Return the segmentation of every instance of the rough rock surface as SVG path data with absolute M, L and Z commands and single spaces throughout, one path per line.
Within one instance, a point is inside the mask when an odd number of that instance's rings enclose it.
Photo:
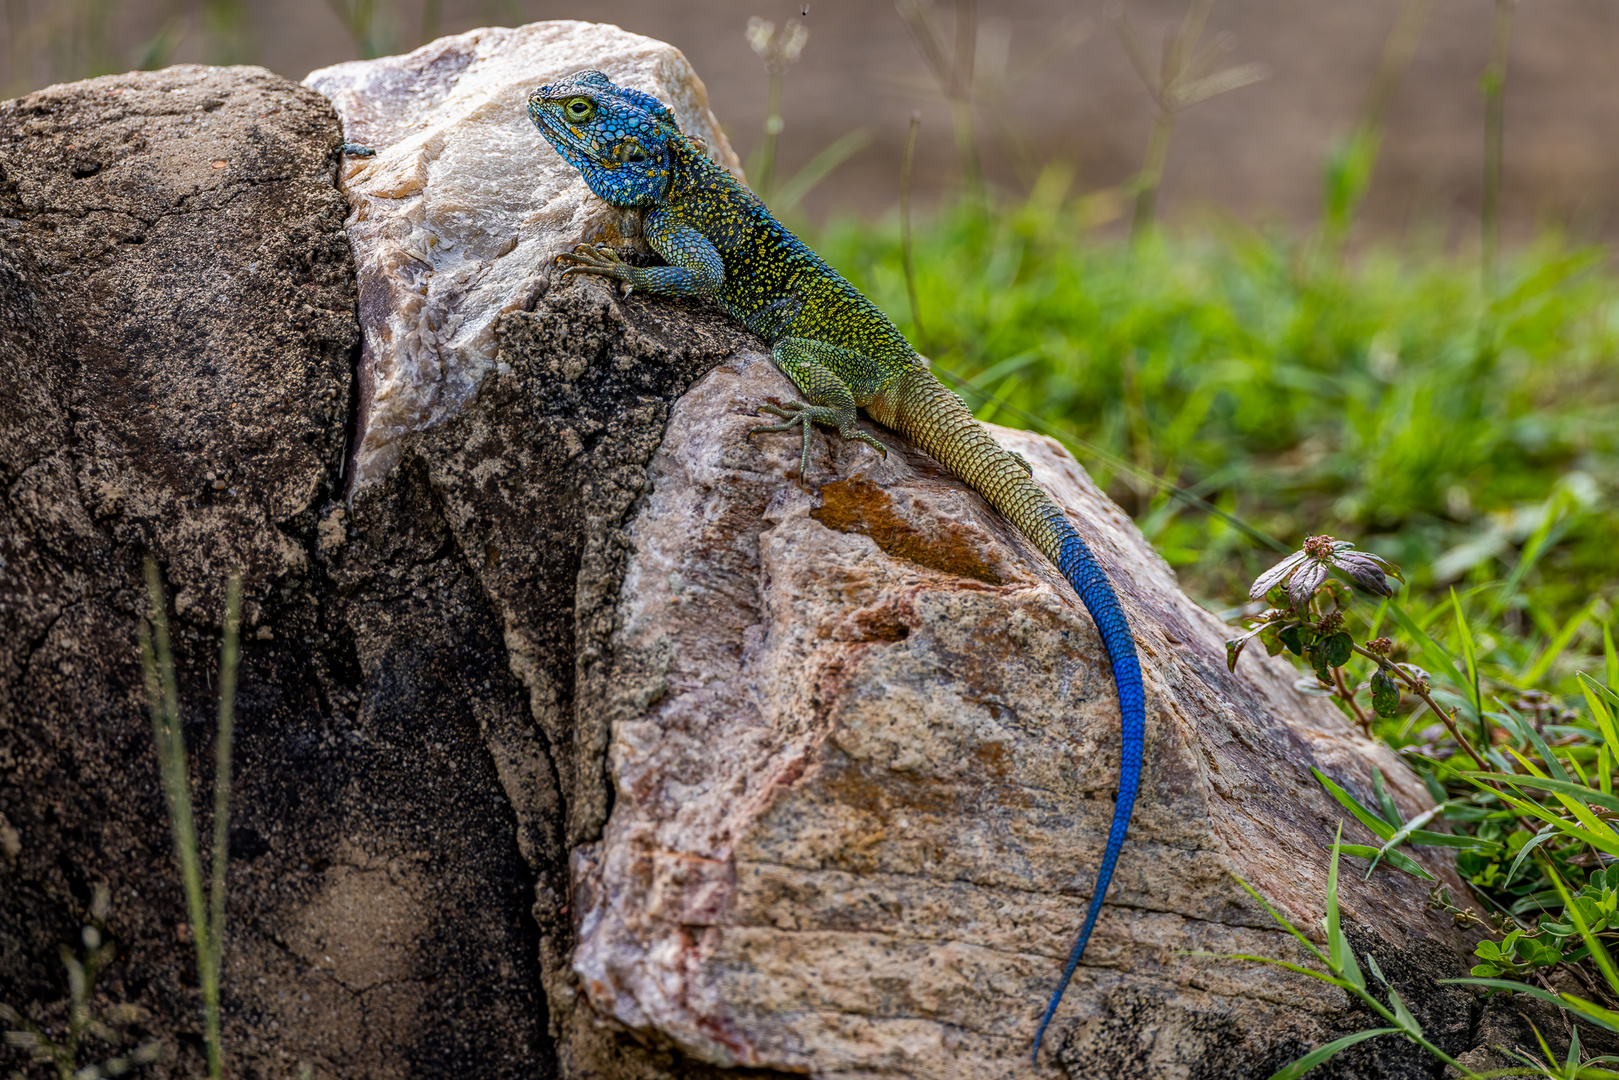
M 819 438 L 803 484 L 790 437 L 741 438 L 758 403 L 792 393 L 746 335 L 706 305 L 619 297 L 601 281 L 568 280 L 495 321 L 495 365 L 461 412 L 400 442 L 398 464 L 345 501 L 343 470 L 359 394 L 357 292 L 337 185 L 339 125 L 324 99 L 257 69 L 180 68 L 55 87 L 0 106 L 0 996 L 43 1018 L 62 1016 L 58 945 L 72 941 L 95 883 L 110 885 L 117 960 L 97 985 L 105 1000 L 139 1004 L 168 1050 L 151 1076 L 201 1076 L 200 1013 L 134 648 L 143 552 L 157 556 L 173 606 L 183 711 L 194 763 L 212 760 L 212 694 L 225 575 L 245 570 L 247 594 L 225 974 L 226 1042 L 234 1076 L 445 1077 L 1032 1076 L 1023 1049 L 1084 904 L 1110 803 L 1118 740 L 1111 685 L 1089 622 L 1047 566 L 977 499 L 891 435 L 889 460 Z M 1306 777 L 1312 761 L 1364 795 L 1376 763 L 1409 813 L 1425 800 L 1401 765 L 1287 686 L 1287 669 L 1248 658 L 1229 676 L 1211 618 L 1188 603 L 1132 528 L 1048 442 L 1004 432 L 1048 480 L 1113 574 L 1141 638 L 1151 700 L 1147 781 L 1112 899 L 1037 1074 L 1079 1077 L 1261 1077 L 1314 1044 L 1373 1022 L 1302 979 L 1176 950 L 1290 950 L 1224 874 L 1235 868 L 1306 926 L 1316 921 L 1333 809 Z M 1459 971 L 1458 940 L 1407 878 L 1344 881 L 1347 916 L 1437 1041 L 1457 1053 L 1528 1035 L 1513 1015 L 1430 980 Z M 1323 1077 L 1433 1077 L 1433 1065 L 1407 1044 L 1380 1038 L 1321 1070 Z
M 739 355 L 680 399 L 651 470 L 651 494 L 629 530 L 631 550 L 613 641 L 611 771 L 617 797 L 602 840 L 573 852 L 579 943 L 573 965 L 591 1006 L 631 1028 L 657 1033 L 704 1060 L 794 1071 L 939 1077 L 1029 1074 L 1028 1041 L 1081 918 L 1110 818 L 1118 759 L 1117 708 L 1104 651 L 1078 601 L 1040 554 L 930 459 L 900 446 L 885 461 L 853 442 L 818 448 L 806 488 L 796 484 L 797 437 L 745 440 L 754 404 L 794 394 L 762 355 Z M 1052 441 L 1003 428 L 997 437 L 1026 456 L 1108 569 L 1137 633 L 1149 699 L 1146 782 L 1108 907 L 1053 1030 L 1056 1054 L 1076 1075 L 1163 1076 L 1172 1062 L 1196 1058 L 1206 1076 L 1266 1075 L 1341 999 L 1293 976 L 1179 955 L 1188 950 L 1292 955 L 1286 939 L 1230 878 L 1239 873 L 1305 926 L 1321 918 L 1326 852 L 1339 811 L 1307 772 L 1313 764 L 1365 791 L 1375 764 L 1410 809 L 1427 796 L 1387 748 L 1367 742 L 1333 707 L 1293 692 L 1294 669 L 1282 662 L 1251 658 L 1227 673 L 1221 623 L 1189 601 L 1137 531 Z M 1387 943 L 1460 942 L 1413 878 L 1386 873 L 1347 891 L 1348 911 L 1364 931 Z M 1153 1018 L 1121 1054 L 1113 1024 L 1144 1012 Z
M 157 557 L 173 604 L 180 686 L 194 761 L 210 761 L 218 623 L 227 573 L 245 571 L 246 595 L 225 980 L 227 1042 L 235 1076 L 287 1077 L 304 1061 L 318 1077 L 546 1075 L 551 1058 L 530 915 L 532 875 L 518 851 L 516 825 L 479 731 L 486 718 L 523 714 L 523 697 L 503 658 L 500 622 L 464 574 L 440 573 L 431 614 L 414 623 L 410 592 L 358 588 L 339 596 L 325 554 L 347 542 L 338 495 L 358 343 L 354 267 L 341 226 L 348 207 L 335 186 L 339 126 L 323 98 L 263 70 L 183 67 L 54 87 L 0 107 L 0 838 L 0 997 L 42 1018 L 60 1015 L 65 989 L 57 947 L 74 942 L 95 882 L 108 884 L 118 960 L 97 984 L 104 999 L 141 1005 L 168 1051 L 156 1075 L 200 1075 L 200 1020 L 184 905 L 175 871 L 134 644 L 143 553 Z M 389 550 L 407 555 L 421 522 L 406 518 Z
M 684 130 L 706 141 L 718 161 L 740 174 L 740 165 L 708 108 L 705 87 L 677 48 L 612 27 L 560 20 L 510 29 L 488 28 L 440 39 L 407 55 L 341 64 L 310 73 L 304 83 L 333 101 L 349 139 L 378 150 L 376 158 L 350 160 L 344 183 L 353 207 L 347 227 L 359 268 L 360 315 L 364 336 L 352 481 L 357 486 L 380 476 L 398 460 L 403 436 L 441 421 L 461 409 L 496 363 L 495 323 L 502 313 L 529 309 L 552 273 L 552 256 L 581 242 L 639 237 L 639 216 L 614 210 L 594 197 L 536 131 L 524 111 L 529 93 L 539 85 L 585 68 L 600 68 L 616 82 L 644 90 L 670 103 Z

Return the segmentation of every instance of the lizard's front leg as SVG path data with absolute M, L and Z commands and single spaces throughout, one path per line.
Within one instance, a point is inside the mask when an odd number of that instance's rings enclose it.
M 725 280 L 724 264 L 716 248 L 700 231 L 682 223 L 672 214 L 656 210 L 647 214 L 643 225 L 647 241 L 670 265 L 644 268 L 631 266 L 613 249 L 601 244 L 582 244 L 556 258 L 573 264 L 563 269 L 563 274 L 583 273 L 603 276 L 627 282 L 633 290 L 638 288 L 657 296 L 711 296 L 719 291 Z
M 878 371 L 876 362 L 857 353 L 821 342 L 802 338 L 783 338 L 772 349 L 772 361 L 798 388 L 807 400 L 790 402 L 784 406 L 764 405 L 758 410 L 785 418 L 785 423 L 752 428 L 748 435 L 788 431 L 799 425 L 803 434 L 800 480 L 806 478 L 812 424 L 835 428 L 841 437 L 864 442 L 886 457 L 886 447 L 874 437 L 855 428 L 857 417 L 855 387 L 865 390 L 869 375 Z

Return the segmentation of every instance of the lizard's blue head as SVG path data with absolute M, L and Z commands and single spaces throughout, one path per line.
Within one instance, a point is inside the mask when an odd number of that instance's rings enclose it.
M 607 203 L 621 208 L 653 206 L 663 200 L 673 176 L 670 137 L 680 138 L 672 112 L 666 105 L 645 93 L 613 84 L 599 71 L 582 71 L 533 91 L 528 100 L 529 117 L 560 155 L 578 170 L 593 191 Z

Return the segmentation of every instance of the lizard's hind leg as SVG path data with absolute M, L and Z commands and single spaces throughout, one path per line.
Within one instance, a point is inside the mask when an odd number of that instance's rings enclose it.
M 785 423 L 751 428 L 749 435 L 788 431 L 797 426 L 803 427 L 800 480 L 807 476 L 811 425 L 815 424 L 836 429 L 841 437 L 866 443 L 886 457 L 886 448 L 878 439 L 854 427 L 858 418 L 854 385 L 864 391 L 871 377 L 880 375 L 877 363 L 868 357 L 822 342 L 799 338 L 786 338 L 776 343 L 772 351 L 772 361 L 798 388 L 807 400 L 790 402 L 782 406 L 762 405 L 758 411 L 782 417 Z

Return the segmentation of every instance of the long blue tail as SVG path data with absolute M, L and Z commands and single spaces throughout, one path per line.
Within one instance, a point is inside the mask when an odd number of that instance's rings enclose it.
M 1111 583 L 1079 535 L 1065 519 L 1056 526 L 1063 534 L 1059 544 L 1058 568 L 1075 589 L 1096 624 L 1112 665 L 1121 713 L 1122 749 L 1115 811 L 1087 913 L 1064 970 L 1042 1018 L 1034 1040 L 1033 1057 L 1036 1063 L 1043 1036 L 1081 959 L 1106 896 L 1126 835 L 1142 773 L 1145 722 L 1143 684 L 1133 637 Z

